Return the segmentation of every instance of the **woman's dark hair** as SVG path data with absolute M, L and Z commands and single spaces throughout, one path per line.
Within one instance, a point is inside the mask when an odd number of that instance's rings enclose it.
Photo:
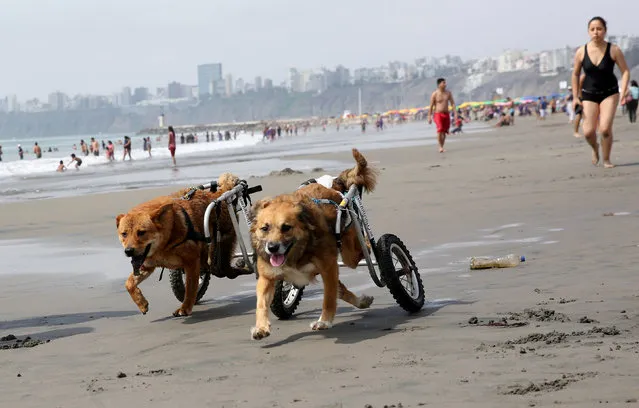
M 173 128 L 172 126 L 168 126 L 168 131 L 171 132 L 175 133 Z
M 589 22 L 588 23 L 588 28 L 593 21 L 599 21 L 603 26 L 606 31 L 607 29 L 607 24 L 606 20 L 602 17 L 598 16 L 594 16 L 596 17 L 591 18 Z
M 631 82 L 631 86 L 638 87 L 639 87 L 639 86 L 636 80 L 632 80 Z

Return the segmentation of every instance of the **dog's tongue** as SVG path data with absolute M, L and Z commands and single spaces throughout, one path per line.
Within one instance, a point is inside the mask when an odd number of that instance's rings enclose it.
M 286 258 L 285 255 L 281 254 L 272 254 L 270 257 L 270 262 L 272 266 L 278 267 L 282 265 L 285 261 Z

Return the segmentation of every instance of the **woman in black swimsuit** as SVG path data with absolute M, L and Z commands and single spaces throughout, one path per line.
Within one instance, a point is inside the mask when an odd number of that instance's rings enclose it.
M 604 167 L 609 168 L 614 167 L 610 160 L 613 139 L 612 128 L 614 118 L 620 99 L 620 92 L 618 82 L 614 73 L 615 63 L 622 73 L 621 94 L 624 98 L 628 92 L 629 70 L 622 52 L 618 46 L 605 41 L 605 37 L 607 30 L 606 21 L 600 17 L 593 17 L 588 24 L 588 30 L 591 40 L 584 46 L 578 49 L 575 56 L 572 80 L 573 102 L 575 108 L 582 103 L 583 110 L 583 127 L 584 135 L 593 150 L 592 161 L 595 166 L 599 164 L 599 147 L 596 133 L 598 120 L 602 139 L 602 148 Z M 586 75 L 581 90 L 581 102 L 579 96 L 579 81 L 582 67 Z

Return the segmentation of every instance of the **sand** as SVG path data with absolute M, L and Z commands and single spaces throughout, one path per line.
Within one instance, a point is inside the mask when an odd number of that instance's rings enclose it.
M 484 134 L 451 136 L 444 155 L 434 146 L 379 150 L 356 146 L 382 170 L 378 191 L 364 199 L 376 235 L 391 231 L 402 238 L 418 262 L 429 300 L 423 311 L 411 316 L 398 307 L 385 288 L 372 287 L 366 270 L 341 270 L 344 281 L 357 292 L 376 296 L 372 309 L 361 311 L 342 303 L 332 330 L 312 333 L 307 325 L 320 314 L 321 286 L 309 287 L 295 318 L 288 321 L 273 320 L 272 336 L 258 343 L 249 339 L 249 328 L 254 324 L 254 277 L 247 276 L 232 280 L 214 279 L 203 301 L 189 318 L 170 318 L 177 304 L 165 277 L 161 283 L 154 276 L 141 286 L 151 305 L 148 315 L 141 315 L 122 286 L 130 268 L 117 242 L 114 216 L 143 200 L 173 189 L 136 191 L 2 205 L 0 212 L 0 239 L 33 239 L 77 254 L 77 262 L 67 262 L 68 273 L 46 273 L 60 259 L 18 249 L 14 253 L 28 265 L 42 263 L 42 272 L 0 277 L 0 336 L 31 337 L 31 346 L 0 351 L 0 383 L 3 406 L 30 407 L 179 407 L 194 406 L 227 407 L 435 407 L 610 406 L 634 406 L 639 398 L 639 291 L 636 278 L 639 250 L 636 182 L 639 171 L 637 128 L 617 117 L 613 161 L 620 166 L 610 170 L 592 166 L 586 142 L 574 138 L 563 114 L 545 121 L 519 120 L 516 126 Z M 470 256 L 510 254 L 525 254 L 527 262 L 513 269 L 469 271 Z M 291 190 L 314 173 L 249 180 L 263 184 L 265 196 Z M 329 156 L 351 165 L 348 153 Z M 104 254 L 85 250 L 86 246 L 104 248 Z M 80 267 L 104 273 L 82 273 Z

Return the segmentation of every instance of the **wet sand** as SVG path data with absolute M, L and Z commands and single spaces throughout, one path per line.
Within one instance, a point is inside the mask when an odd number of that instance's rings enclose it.
M 150 278 L 141 287 L 151 305 L 148 315 L 141 315 L 122 286 L 130 268 L 117 242 L 114 217 L 137 203 L 173 189 L 144 190 L 0 205 L 0 238 L 21 241 L 3 243 L 3 257 L 13 266 L 0 277 L 0 336 L 14 335 L 29 346 L 0 351 L 0 385 L 6 406 L 112 407 L 133 406 L 290 407 L 476 406 L 483 407 L 635 405 L 639 396 L 639 290 L 635 282 L 639 252 L 636 182 L 639 171 L 637 128 L 618 116 L 612 161 L 620 166 L 610 170 L 590 165 L 590 150 L 582 139 L 575 139 L 563 114 L 545 121 L 519 120 L 516 126 L 481 135 L 474 141 L 455 143 L 468 135 L 451 136 L 445 155 L 432 146 L 367 151 L 365 144 L 357 147 L 382 170 L 378 190 L 364 199 L 376 235 L 391 231 L 402 238 L 418 262 L 429 300 L 423 311 L 411 316 L 398 307 L 386 289 L 373 287 L 366 270 L 341 269 L 344 282 L 356 292 L 376 296 L 371 310 L 358 311 L 341 302 L 333 329 L 323 333 L 310 332 L 308 324 L 320 314 L 321 286 L 309 287 L 294 319 L 286 321 L 273 320 L 272 336 L 258 343 L 249 339 L 249 328 L 254 324 L 254 278 L 246 276 L 233 280 L 214 279 L 207 293 L 190 318 L 176 319 L 169 316 L 177 305 L 166 279 Z M 469 271 L 468 257 L 512 253 L 525 254 L 527 262 L 513 269 Z M 289 191 L 314 174 L 249 179 L 265 188 L 257 197 Z M 351 162 L 348 153 L 311 157 Z M 505 319 L 508 325 L 487 325 Z M 0 345 L 17 344 L 13 339 Z

